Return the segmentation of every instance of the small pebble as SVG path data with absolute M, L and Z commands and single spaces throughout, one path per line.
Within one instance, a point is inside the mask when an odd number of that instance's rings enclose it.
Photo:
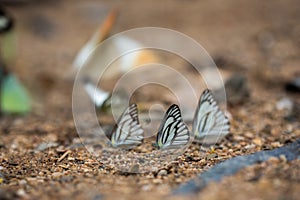
M 287 160 L 286 156 L 282 154 L 282 155 L 279 156 L 280 160 L 281 160 L 285 162 L 287 161 Z
M 250 132 L 246 132 L 245 134 L 245 138 L 246 137 L 250 139 L 252 139 L 254 136 L 254 134 Z
M 167 171 L 163 169 L 164 170 L 160 170 L 157 175 L 158 176 L 165 176 L 169 173 Z
M 20 190 L 16 190 L 18 191 L 16 192 L 18 196 L 22 197 L 26 195 L 26 193 L 24 189 L 18 189 Z
M 70 166 L 66 165 L 60 164 L 62 165 L 57 165 L 60 167 L 64 169 L 68 169 L 69 167 Z
M 76 159 L 72 157 L 68 157 L 67 160 L 70 161 L 74 161 Z
M 289 98 L 285 97 L 281 99 L 276 103 L 276 106 L 277 110 L 286 110 L 290 112 L 293 108 L 294 104 L 292 100 Z
M 17 149 L 18 148 L 18 144 L 12 144 L 11 147 L 11 149 Z
M 269 163 L 274 163 L 275 164 L 279 162 L 279 159 L 276 157 L 271 157 L 266 161 Z
M 142 186 L 142 188 L 143 191 L 147 191 L 151 190 L 152 186 L 150 185 L 146 185 Z
M 74 180 L 74 176 L 62 176 L 62 178 L 61 176 L 59 180 L 62 182 L 72 182 L 70 181 Z
M 175 182 L 180 183 L 184 181 L 180 178 L 176 178 L 175 181 Z
M 36 182 L 37 179 L 32 177 L 29 177 L 25 179 L 29 182 Z
M 58 145 L 58 143 L 54 142 L 43 142 L 45 143 L 41 143 L 35 150 L 37 152 L 43 151 L 50 148 L 55 147 L 59 146 Z
M 206 159 L 207 158 L 208 159 L 217 158 L 218 156 L 218 154 L 214 153 L 207 155 Z
M 160 179 L 154 179 L 153 182 L 155 184 L 161 184 L 163 181 Z
M 277 148 L 281 146 L 280 142 L 273 142 L 272 141 L 271 146 Z
M 26 185 L 27 183 L 27 181 L 23 179 L 19 181 L 19 184 L 22 185 Z
M 132 166 L 129 171 L 132 173 L 139 173 L 139 166 L 140 165 L 136 164 Z
M 241 141 L 245 140 L 246 139 L 242 136 L 238 135 L 234 135 L 234 140 Z
M 262 139 L 258 138 L 254 138 L 256 139 L 253 139 L 253 143 L 259 146 L 261 146 L 263 144 Z
M 63 175 L 63 173 L 59 172 L 54 172 L 53 174 L 52 172 L 52 177 L 57 178 L 55 177 L 59 177 Z
M 249 144 L 251 145 L 247 145 L 243 148 L 248 149 L 254 149 L 255 147 L 255 145 L 253 144 Z

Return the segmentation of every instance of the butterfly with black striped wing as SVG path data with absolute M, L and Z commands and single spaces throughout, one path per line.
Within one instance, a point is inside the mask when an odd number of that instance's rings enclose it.
M 182 120 L 180 110 L 178 106 L 174 104 L 167 111 L 159 128 L 156 140 L 156 145 L 157 145 L 159 149 L 172 149 L 179 148 L 185 145 L 189 142 L 190 138 L 189 131 L 187 127 Z
M 208 144 L 212 144 L 217 142 L 229 133 L 230 129 L 230 125 L 229 120 L 225 114 L 220 110 L 209 89 L 205 89 L 200 98 L 193 122 L 193 128 L 192 132 L 194 135 L 196 141 L 201 143 Z
M 111 144 L 113 147 L 124 148 L 128 149 L 133 148 L 139 145 L 143 142 L 144 136 L 144 131 L 139 123 L 137 106 L 136 104 L 132 104 L 125 110 L 119 119 L 118 122 L 114 128 L 111 135 Z

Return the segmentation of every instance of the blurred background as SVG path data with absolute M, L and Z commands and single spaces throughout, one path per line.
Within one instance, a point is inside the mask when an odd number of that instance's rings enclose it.
M 255 78 L 266 83 L 266 89 L 270 89 L 276 85 L 284 84 L 299 75 L 299 44 L 300 40 L 299 9 L 299 1 L 295 0 L 285 1 L 251 1 L 242 2 L 234 0 L 223 2 L 219 0 L 205 1 L 188 0 L 184 1 L 179 0 L 158 2 L 140 1 L 56 1 L 12 0 L 10 1 L 1 1 L 5 8 L 15 20 L 16 46 L 16 57 L 8 68 L 16 74 L 31 92 L 37 104 L 53 104 L 65 106 L 71 95 L 66 95 L 68 85 L 57 83 L 64 79 L 72 69 L 72 65 L 77 53 L 101 25 L 112 9 L 117 9 L 118 16 L 110 31 L 110 35 L 136 27 L 155 26 L 169 28 L 183 33 L 193 38 L 203 46 L 213 58 L 220 69 L 228 70 L 232 73 L 243 72 L 255 74 Z M 256 87 L 255 83 L 250 87 Z
M 67 0 L 0 0 L 2 7 L 14 20 L 13 37 L 7 40 L 5 35 L 1 35 L 1 53 L 7 41 L 12 41 L 10 47 L 14 47 L 15 51 L 13 59 L 6 60 L 2 58 L 7 72 L 13 74 L 19 80 L 18 91 L 23 89 L 27 92 L 21 92 L 21 98 L 30 99 L 30 103 L 26 102 L 25 110 L 27 115 L 16 116 L 13 111 L 0 119 L 1 135 L 0 146 L 4 169 L 3 182 L 11 184 L 27 193 L 39 196 L 48 185 L 48 181 L 54 181 L 48 192 L 55 196 L 61 188 L 58 182 L 68 183 L 67 192 L 59 194 L 63 197 L 77 197 L 78 192 L 73 186 L 73 180 L 82 183 L 80 189 L 101 183 L 94 194 L 103 193 L 109 195 L 117 193 L 135 195 L 139 192 L 149 192 L 141 194 L 142 198 L 154 194 L 166 194 L 183 182 L 187 181 L 221 160 L 213 157 L 200 162 L 191 160 L 188 167 L 184 168 L 175 163 L 165 178 L 157 181 L 156 175 L 125 176 L 109 169 L 103 169 L 96 162 L 89 166 L 83 165 L 82 159 L 91 163 L 89 155 L 76 149 L 81 144 L 75 129 L 72 113 L 72 92 L 74 76 L 74 61 L 80 50 L 100 28 L 114 9 L 117 13 L 115 21 L 111 23 L 107 36 L 134 28 L 151 26 L 168 28 L 184 33 L 202 45 L 213 59 L 220 70 L 225 82 L 229 115 L 231 120 L 231 132 L 216 152 L 225 154 L 223 160 L 234 156 L 247 154 L 262 150 L 280 147 L 299 138 L 300 100 L 299 96 L 300 84 L 300 0 L 255 0 L 251 1 L 229 0 L 170 0 L 160 1 L 130 0 L 126 1 Z M 162 97 L 155 89 L 149 88 L 146 92 L 142 90 L 136 94 L 136 100 L 143 100 L 147 103 L 154 101 L 162 101 L 164 105 L 170 105 L 174 100 L 168 96 Z M 162 55 L 159 59 L 168 61 L 196 80 L 195 73 L 186 62 Z M 42 186 L 35 178 L 30 187 L 18 183 L 27 177 L 37 177 L 39 167 L 45 167 L 45 173 L 39 176 L 45 181 Z M 67 150 L 71 149 L 70 160 L 62 160 L 65 165 L 59 168 L 54 164 Z M 61 176 L 54 177 L 53 172 L 66 170 L 73 178 L 61 180 Z M 271 194 L 289 194 L 288 190 L 274 190 L 267 185 L 260 191 L 271 190 Z M 115 78 L 103 82 L 103 88 L 107 91 L 111 89 Z M 94 169 L 94 165 L 98 166 L 97 176 L 88 171 Z M 115 123 L 104 119 L 103 123 L 110 124 Z M 30 167 L 29 171 L 17 163 Z M 256 194 L 255 188 L 247 195 Z M 76 171 L 80 162 L 80 172 Z M 281 185 L 289 188 L 289 183 Z M 228 196 L 232 197 L 232 192 L 228 191 Z M 0 17 L 0 26 L 4 23 Z M 71 168 L 63 168 L 69 164 Z M 82 165 L 87 171 L 81 170 Z M 21 174 L 17 179 L 15 174 Z M 72 191 L 74 196 L 68 196 Z M 193 151 L 189 158 L 193 158 Z M 28 159 L 33 162 L 28 164 Z M 0 181 L 2 176 L 0 170 Z

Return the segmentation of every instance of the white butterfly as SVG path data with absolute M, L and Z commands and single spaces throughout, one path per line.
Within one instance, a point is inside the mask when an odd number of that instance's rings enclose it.
M 98 88 L 93 84 L 92 83 L 89 79 L 85 79 L 87 80 L 84 80 L 84 88 L 87 93 L 95 105 L 97 107 L 101 107 L 104 103 L 110 96 L 110 93 L 100 89 L 101 88 Z
M 187 127 L 182 120 L 180 110 L 178 106 L 174 104 L 167 111 L 159 128 L 156 140 L 156 145 L 157 145 L 159 149 L 169 149 L 180 148 L 180 147 L 185 145 L 189 142 L 190 138 L 189 131 Z
M 138 112 L 136 104 L 132 104 L 126 109 L 119 119 L 118 122 L 114 128 L 111 135 L 111 145 L 114 147 L 119 147 L 129 149 L 139 145 L 143 142 L 144 136 L 144 131 L 139 123 L 138 116 Z
M 196 110 L 193 123 L 193 128 L 192 132 L 194 135 L 196 141 L 206 144 L 212 144 L 217 142 L 229 133 L 230 129 L 230 125 L 229 120 L 219 108 L 210 91 L 210 90 L 206 89 L 202 94 L 198 104 L 197 110 Z

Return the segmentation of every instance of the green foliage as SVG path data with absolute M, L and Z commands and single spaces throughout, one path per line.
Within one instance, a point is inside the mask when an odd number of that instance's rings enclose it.
M 8 113 L 21 114 L 29 112 L 31 110 L 30 99 L 28 94 L 26 90 L 23 86 L 14 75 L 10 74 L 3 78 L 2 86 L 1 91 L 1 111 L 4 113 Z

